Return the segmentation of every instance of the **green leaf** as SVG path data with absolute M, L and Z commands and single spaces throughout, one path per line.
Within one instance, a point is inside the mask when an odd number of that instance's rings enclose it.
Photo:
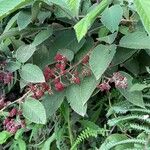
M 69 13 L 74 17 L 78 17 L 80 5 L 81 0 L 48 0 L 48 1 L 57 5 L 66 9 L 65 12 L 66 10 L 68 15 Z
M 100 78 L 105 71 L 107 69 L 111 62 L 115 54 L 116 50 L 116 45 L 98 45 L 93 51 L 92 55 L 91 55 L 89 63 L 92 71 L 94 74 L 97 80 L 100 79 Z
M 21 70 L 19 72 L 22 79 L 28 82 L 37 83 L 41 82 L 45 82 L 45 79 L 41 69 L 37 66 L 32 64 L 24 64 L 26 65 L 22 66 Z
M 25 141 L 21 139 L 17 139 L 17 143 L 19 147 L 19 150 L 26 150 L 26 145 Z
M 117 143 L 124 140 L 128 139 L 128 137 L 126 135 L 122 134 L 110 134 L 112 135 L 108 136 L 101 146 L 98 150 L 110 150 L 113 148 L 111 147 L 114 143 L 114 146 L 116 142 Z M 127 148 L 133 148 L 133 144 L 129 144 L 131 143 L 127 144 L 122 144 L 118 145 L 113 149 L 116 150 L 123 150 Z
M 43 30 L 36 35 L 34 41 L 32 42 L 32 46 L 33 45 L 37 46 L 41 44 L 53 34 L 51 33 L 53 33 L 51 28 L 47 29 L 49 30 Z
M 145 89 L 146 88 L 150 88 L 150 84 L 146 85 L 148 84 L 141 84 L 137 83 L 133 85 L 130 89 L 131 92 L 136 91 L 141 91 Z
M 21 63 L 17 61 L 16 62 L 14 61 L 10 61 L 7 63 L 6 70 L 7 70 L 11 72 L 15 72 L 16 70 L 20 69 L 21 65 Z
M 86 34 L 88 30 L 91 26 L 95 20 L 98 15 L 103 12 L 103 10 L 107 7 L 109 3 L 108 0 L 102 0 L 101 3 L 92 10 L 82 19 L 77 23 L 74 27 L 78 41 L 80 41 Z
M 122 37 L 120 41 L 119 46 L 127 48 L 136 49 L 150 49 L 150 43 L 149 45 L 150 41 L 150 37 L 146 35 L 148 34 L 144 33 L 146 32 L 142 32 L 138 31 L 138 32 L 131 33 L 126 35 Z
M 117 31 L 116 33 L 110 34 L 110 35 L 98 38 L 97 39 L 97 40 L 105 42 L 109 44 L 112 44 L 115 40 L 115 39 L 117 36 Z
M 36 47 L 33 45 L 24 45 L 20 47 L 19 47 L 16 52 L 16 56 L 15 54 L 17 60 L 20 62 L 25 63 L 33 54 L 36 50 Z
M 10 19 L 5 28 L 4 33 L 8 31 L 9 31 L 10 28 L 14 25 L 17 20 L 19 13 L 18 13 Z
M 51 149 L 50 146 L 52 142 L 56 139 L 56 136 L 54 132 L 45 142 L 42 148 L 42 150 L 50 150 Z
M 137 51 L 137 50 L 128 49 L 126 48 L 118 47 L 116 51 L 116 53 L 112 61 L 112 65 L 114 65 L 112 66 L 120 64 L 124 62 L 134 55 Z
M 19 29 L 19 30 L 23 30 L 25 28 L 30 24 L 31 20 L 31 13 L 27 11 L 21 11 L 18 16 L 17 21 Z
M 121 72 L 121 74 L 127 78 L 128 85 L 127 89 L 118 89 L 123 96 L 130 102 L 137 106 L 139 106 L 145 108 L 145 106 L 143 100 L 142 92 L 140 91 L 135 91 L 131 92 L 130 90 L 133 85 L 132 81 L 133 79 L 133 77 L 132 77 L 128 74 L 124 72 Z
M 30 3 L 32 0 L 6 0 L 8 1 L 4 0 L 1 0 L 0 3 L 0 20 L 9 14 L 13 12 L 23 6 Z
M 9 132 L 5 131 L 1 131 L 3 132 L 0 132 L 0 144 L 2 144 L 6 142 L 8 138 L 12 136 Z
M 43 98 L 42 99 L 42 104 L 44 105 L 46 112 L 46 114 L 47 118 L 51 117 L 57 110 L 61 105 L 63 101 L 65 96 L 64 93 L 65 92 L 57 92 L 59 93 L 55 93 L 51 95 L 49 94 L 45 94 Z
M 92 76 L 84 78 L 80 85 L 76 85 L 74 84 L 68 87 L 66 91 L 66 95 L 67 99 L 71 106 L 73 110 L 82 116 L 84 116 L 86 113 L 87 106 L 86 104 L 88 100 L 92 94 L 98 83 L 95 79 L 94 76 Z
M 149 34 L 150 36 L 150 14 L 149 16 L 150 12 L 150 1 L 148 0 L 134 0 L 134 3 L 137 11 L 141 19 L 146 30 Z
M 24 103 L 22 105 L 23 116 L 27 119 L 31 121 L 32 122 L 39 124 L 45 124 L 46 122 L 46 112 L 44 106 L 43 107 L 42 103 L 35 99 L 30 97 L 29 97 L 27 98 L 26 98 Z
M 104 25 L 113 33 L 114 31 L 118 31 L 118 28 L 119 24 L 121 21 L 123 13 L 123 10 L 121 6 L 119 5 L 113 5 L 115 6 L 111 6 L 111 7 L 106 9 L 102 14 L 101 20 Z

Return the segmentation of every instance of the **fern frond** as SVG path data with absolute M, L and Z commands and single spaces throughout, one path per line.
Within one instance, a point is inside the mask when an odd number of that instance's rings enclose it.
M 123 141 L 116 142 L 112 143 L 114 142 L 109 142 L 100 147 L 100 149 L 98 150 L 110 150 L 115 147 L 122 144 L 130 144 L 128 143 L 138 144 L 145 145 L 146 143 L 145 139 L 136 139 L 132 138 L 134 139 L 121 140 Z
M 149 118 L 145 118 L 145 116 L 143 115 L 129 115 L 125 116 L 122 116 L 108 120 L 108 122 L 109 126 L 113 126 L 119 124 L 117 123 L 123 122 L 128 120 L 132 120 L 135 119 L 140 120 L 145 122 L 150 123 L 150 119 Z
M 146 132 L 148 135 L 150 132 L 150 128 L 149 128 L 146 126 L 141 125 L 137 124 L 130 124 L 130 127 L 136 130 L 138 130 Z
M 71 148 L 71 150 L 75 149 L 77 146 L 78 145 L 86 139 L 90 137 L 95 137 L 96 138 L 98 134 L 100 134 L 104 135 L 105 130 L 100 128 L 101 129 L 95 130 L 89 128 L 85 128 L 87 129 L 83 130 L 77 138 L 75 142 Z
M 145 109 L 139 108 L 131 108 L 133 109 L 128 109 L 128 111 L 133 112 L 145 113 L 150 114 L 150 109 L 143 108 Z

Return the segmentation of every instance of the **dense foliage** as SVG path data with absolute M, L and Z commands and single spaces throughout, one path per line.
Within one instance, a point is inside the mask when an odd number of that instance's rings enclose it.
M 0 0 L 0 104 L 0 149 L 5 150 L 78 150 L 150 150 L 150 53 L 150 0 Z

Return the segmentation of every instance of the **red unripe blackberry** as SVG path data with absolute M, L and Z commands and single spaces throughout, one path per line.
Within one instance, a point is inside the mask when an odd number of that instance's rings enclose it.
M 87 64 L 89 61 L 89 55 L 86 55 L 82 60 L 82 64 Z
M 75 77 L 74 76 L 73 81 L 75 84 L 80 84 L 80 82 L 81 82 L 79 77 Z
M 55 84 L 55 87 L 56 91 L 63 91 L 65 87 L 63 83 L 59 82 Z
M 9 113 L 9 117 L 13 117 L 17 115 L 18 110 L 15 108 L 13 108 Z

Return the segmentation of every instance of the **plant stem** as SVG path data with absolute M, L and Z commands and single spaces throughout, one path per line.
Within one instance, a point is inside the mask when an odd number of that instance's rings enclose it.
M 71 148 L 73 144 L 73 136 L 71 127 L 70 116 L 70 109 L 68 109 L 68 115 L 69 113 L 67 121 L 68 123 L 68 131 L 70 142 Z

